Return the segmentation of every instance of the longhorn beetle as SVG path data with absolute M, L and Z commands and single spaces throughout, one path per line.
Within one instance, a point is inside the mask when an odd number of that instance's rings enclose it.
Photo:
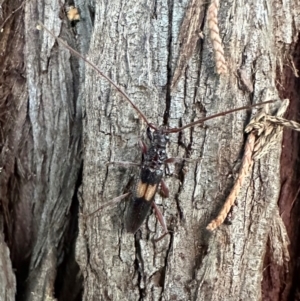
M 165 126 L 157 126 L 149 122 L 143 113 L 132 101 L 126 93 L 107 76 L 95 65 L 67 44 L 61 39 L 57 37 L 38 20 L 39 25 L 47 32 L 72 53 L 79 58 L 83 60 L 93 69 L 109 82 L 124 98 L 133 108 L 147 124 L 147 136 L 150 141 L 150 146 L 148 149 L 144 143 L 142 145 L 142 159 L 140 177 L 131 201 L 128 207 L 125 219 L 125 227 L 128 232 L 135 233 L 140 227 L 150 211 L 151 207 L 153 207 L 160 222 L 164 230 L 163 234 L 158 240 L 164 237 L 168 232 L 164 219 L 154 201 L 154 197 L 160 184 L 165 195 L 168 195 L 168 190 L 163 181 L 163 173 L 164 165 L 168 163 L 174 162 L 175 158 L 168 158 L 166 152 L 166 147 L 169 141 L 168 133 L 177 133 L 183 130 L 200 124 L 207 120 L 232 113 L 238 111 L 243 110 L 273 102 L 274 101 L 268 101 L 250 106 L 246 106 L 215 114 L 193 122 L 178 128 L 168 128 Z M 130 193 L 126 193 L 114 199 L 113 203 L 126 197 Z M 104 205 L 89 215 L 91 215 L 102 209 Z

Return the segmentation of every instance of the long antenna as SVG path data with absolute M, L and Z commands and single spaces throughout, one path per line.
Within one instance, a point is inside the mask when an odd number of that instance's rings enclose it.
M 88 60 L 81 54 L 75 50 L 60 38 L 55 36 L 41 21 L 38 21 L 38 24 L 48 33 L 58 42 L 61 44 L 77 57 L 81 59 L 91 67 L 110 83 L 130 104 L 138 113 L 146 123 L 147 125 L 148 126 L 154 129 L 156 129 L 156 127 L 148 122 L 147 118 L 146 117 L 138 107 L 134 104 L 126 93 L 116 84 L 105 74 L 94 64 Z
M 150 123 L 146 117 L 140 109 L 134 104 L 126 93 L 116 84 L 105 74 L 94 64 L 88 60 L 81 54 L 75 50 L 60 38 L 55 36 L 41 21 L 38 21 L 38 24 L 58 42 L 61 44 L 77 57 L 81 59 L 99 74 L 104 78 L 123 96 L 138 113 L 145 122 L 146 122 L 147 126 L 157 131 L 157 127 L 154 124 Z M 209 116 L 196 121 L 179 128 L 172 128 L 165 131 L 168 133 L 176 133 L 181 131 L 187 128 L 189 128 L 202 123 L 207 120 L 217 117 L 223 116 L 237 111 L 248 109 L 258 106 L 264 105 L 265 104 L 275 102 L 271 100 L 267 101 L 261 103 L 242 107 L 230 110 Z
M 222 116 L 238 111 L 244 110 L 247 109 L 251 109 L 251 108 L 274 102 L 274 100 L 269 100 L 271 101 L 267 101 L 252 105 L 245 106 L 234 109 L 233 109 L 219 113 L 212 115 L 209 116 L 193 122 L 179 128 L 171 128 L 166 131 L 169 133 L 176 133 L 188 128 L 189 128 L 202 123 L 207 120 Z

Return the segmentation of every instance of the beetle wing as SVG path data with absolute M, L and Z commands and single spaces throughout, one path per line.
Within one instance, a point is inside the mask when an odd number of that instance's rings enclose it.
M 131 200 L 127 210 L 125 224 L 126 229 L 128 232 L 135 233 L 140 227 L 147 216 L 149 212 L 152 205 L 153 200 L 157 190 L 158 184 L 152 182 L 151 184 L 143 182 L 143 180 L 139 180 L 137 184 L 135 193 L 135 197 Z
M 127 210 L 125 224 L 126 230 L 131 233 L 135 233 L 140 227 L 146 218 L 152 206 L 152 201 L 148 201 L 143 198 L 135 198 L 130 201 L 130 202 Z

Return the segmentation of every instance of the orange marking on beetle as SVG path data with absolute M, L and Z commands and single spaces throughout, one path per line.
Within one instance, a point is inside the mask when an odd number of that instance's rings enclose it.
M 157 189 L 157 184 L 153 185 L 148 185 L 147 190 L 144 197 L 146 201 L 151 201 L 156 193 Z
M 151 201 L 153 198 L 157 190 L 157 184 L 152 185 L 145 183 L 144 183 L 141 181 L 139 181 L 137 185 L 136 192 L 136 197 L 139 198 L 143 198 L 147 201 Z
M 147 189 L 147 184 L 142 182 L 143 181 L 139 181 L 137 185 L 136 191 L 136 195 L 139 199 L 140 198 L 144 197 L 145 194 Z

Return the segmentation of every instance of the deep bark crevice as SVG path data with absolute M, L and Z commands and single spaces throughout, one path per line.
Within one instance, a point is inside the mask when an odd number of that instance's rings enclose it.
M 172 71 L 172 59 L 173 55 L 172 50 L 172 29 L 173 9 L 173 4 L 174 6 L 173 0 L 168 0 L 169 6 L 169 18 L 168 37 L 169 35 L 168 44 L 168 52 L 167 73 L 167 83 L 165 88 L 166 90 L 166 98 L 165 103 L 166 103 L 163 120 L 163 125 L 168 125 L 168 121 L 170 113 L 171 99 L 171 91 Z
M 286 278 L 286 288 L 282 293 L 282 300 L 286 300 L 290 301 L 299 300 L 300 290 L 300 284 L 299 277 L 300 269 L 299 265 L 300 249 L 299 245 L 300 235 L 300 226 L 299 222 L 300 206 L 300 196 L 299 192 L 300 182 L 300 171 L 299 167 L 300 159 L 300 137 L 299 132 L 286 129 L 283 140 L 283 150 L 281 160 L 281 170 L 282 188 L 279 202 L 280 212 L 288 233 L 290 240 L 289 252 L 290 252 L 289 274 Z M 300 70 L 300 36 L 299 36 L 291 56 L 282 74 L 282 84 L 285 91 L 279 89 L 283 98 L 289 98 L 290 104 L 286 118 L 300 122 L 300 78 L 296 76 L 296 70 Z M 291 62 L 293 62 L 296 69 L 292 66 Z
M 144 270 L 143 254 L 142 253 L 139 241 L 141 239 L 140 232 L 139 230 L 135 235 L 135 243 L 136 257 L 134 261 L 135 271 L 137 274 L 139 291 L 140 297 L 139 295 L 139 300 L 143 300 L 144 296 L 145 296 L 146 286 Z M 142 288 L 142 284 L 144 283 L 144 288 Z
M 299 191 L 300 181 L 299 159 L 300 153 L 300 136 L 298 132 L 287 129 L 285 129 L 282 144 L 283 146 L 281 158 L 281 179 L 282 185 L 278 203 L 281 217 L 286 227 L 290 241 L 289 250 L 290 255 L 289 270 L 288 275 L 284 266 L 281 266 L 271 261 L 270 246 L 268 245 L 265 257 L 264 266 L 264 278 L 262 284 L 262 288 L 264 300 L 292 301 L 299 300 L 299 294 L 300 288 L 299 275 L 300 271 L 297 263 L 300 255 L 299 241 L 300 237 L 299 227 L 300 199 Z M 286 62 L 282 73 L 278 70 L 277 78 L 279 83 L 277 86 L 281 99 L 287 98 L 291 101 L 287 112 L 285 118 L 299 122 L 300 104 L 300 78 L 296 77 L 291 61 L 293 61 L 297 70 L 300 70 L 300 40 L 298 39 L 289 61 Z
M 82 300 L 83 289 L 83 285 L 84 281 L 78 264 L 75 258 L 75 245 L 78 233 L 78 218 L 79 210 L 78 191 L 82 183 L 82 167 L 81 167 L 76 185 L 72 203 L 70 209 L 69 225 L 62 240 L 63 244 L 62 249 L 63 258 L 61 263 L 57 268 L 57 273 L 55 283 L 55 292 L 54 294 L 58 301 L 62 301 L 66 300 L 71 301 L 78 301 Z
M 28 196 L 24 195 L 23 185 L 29 182 L 30 173 L 27 163 L 27 152 L 30 148 L 30 140 L 20 138 L 31 132 L 27 121 L 23 114 L 24 105 L 26 101 L 26 82 L 23 50 L 25 42 L 24 33 L 24 13 L 23 9 L 24 1 L 4 1 L 1 5 L 0 30 L 1 28 L 0 43 L 0 49 L 1 51 L 0 60 L 0 136 L 0 207 L 1 221 L 4 220 L 4 238 L 6 243 L 10 250 L 10 257 L 11 261 L 4 264 L 8 266 L 12 264 L 15 276 L 12 271 L 6 270 L 8 280 L 10 277 L 10 273 L 17 278 L 17 290 L 24 282 L 28 271 L 30 255 L 31 239 L 31 215 Z M 8 292 L 5 297 L 9 301 L 11 297 L 15 298 L 14 294 L 10 297 Z M 3 243 L 3 248 L 1 248 L 1 254 L 5 252 Z M 11 289 L 15 289 L 11 282 Z M 5 284 L 0 282 L 2 288 Z

